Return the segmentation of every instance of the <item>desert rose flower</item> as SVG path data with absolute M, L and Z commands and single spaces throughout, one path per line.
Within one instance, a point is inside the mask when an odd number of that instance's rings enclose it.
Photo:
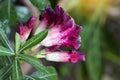
M 45 54 L 37 55 L 37 57 L 39 57 L 44 58 L 49 61 L 62 62 L 70 62 L 75 63 L 81 60 L 81 61 L 85 61 L 85 55 L 81 52 L 79 52 L 74 50 L 72 51 L 58 51 L 60 52 L 56 51 L 52 52 L 49 51 L 43 52 Z
M 47 29 L 48 30 L 48 34 L 47 34 L 46 38 L 37 45 L 36 45 L 34 49 L 36 49 L 36 46 L 45 46 L 41 48 L 42 53 L 35 56 L 39 58 L 44 58 L 49 61 L 62 62 L 70 62 L 75 63 L 81 60 L 84 61 L 85 61 L 85 56 L 82 52 L 76 51 L 79 49 L 81 42 L 81 38 L 79 34 L 82 28 L 83 27 L 76 24 L 75 23 L 73 19 L 69 14 L 64 12 L 62 8 L 59 6 L 56 7 L 55 10 L 50 7 L 51 6 L 46 6 L 45 10 L 44 10 L 43 14 L 40 19 L 40 23 L 34 34 L 36 35 L 37 34 L 43 30 Z M 19 28 L 19 31 L 22 41 L 25 41 L 28 37 L 32 29 L 36 19 L 35 17 L 31 17 L 29 21 L 28 21 L 26 25 L 24 25 L 21 23 L 18 24 Z M 72 47 L 73 50 L 68 50 L 70 49 L 64 50 L 61 49 L 62 46 L 67 47 Z
M 24 26 L 22 23 L 18 23 L 19 32 L 21 39 L 21 41 L 25 41 L 28 37 L 33 27 L 36 20 L 36 17 L 32 16 Z
M 43 15 L 40 20 L 41 22 L 36 32 L 37 33 L 38 33 L 42 30 L 49 28 L 48 34 L 47 36 L 40 44 L 46 47 L 54 46 L 58 45 L 59 46 L 70 46 L 76 49 L 78 49 L 80 46 L 81 41 L 81 37 L 79 35 L 80 31 L 82 27 L 76 24 L 75 23 L 72 17 L 67 13 L 65 13 L 61 7 L 57 6 L 55 10 L 54 10 L 49 6 L 47 6 L 44 11 L 43 14 Z

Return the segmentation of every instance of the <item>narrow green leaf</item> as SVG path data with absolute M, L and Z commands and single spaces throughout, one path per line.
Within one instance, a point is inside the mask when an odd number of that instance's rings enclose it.
M 31 75 L 32 77 L 37 79 L 40 80 L 58 80 L 56 71 L 55 70 L 53 67 L 46 67 L 46 71 L 47 69 L 50 73 L 45 74 L 44 72 L 40 71 L 38 71 L 34 73 Z
M 34 78 L 32 79 L 30 80 L 35 80 L 33 79 L 38 80 L 59 80 L 57 78 L 57 74 L 54 68 L 52 67 L 47 67 L 43 66 L 39 59 L 36 58 L 32 56 L 23 54 L 19 54 L 19 58 L 22 60 L 23 60 L 28 63 L 30 64 L 38 70 L 39 71 L 35 73 L 35 75 L 33 74 L 34 75 L 30 78 Z M 36 74 L 37 74 L 38 75 L 36 75 Z
M 20 65 L 19 61 L 18 61 L 16 57 L 13 64 L 12 75 L 12 80 L 23 80 L 23 77 Z
M 5 66 L 12 63 L 12 59 L 10 58 L 13 56 L 0 56 L 0 62 L 1 60 L 0 65 Z
M 14 4 L 12 1 L 14 0 L 3 0 L 0 4 L 0 19 L 1 21 L 6 20 L 8 21 L 9 25 L 15 25 L 15 24 L 17 20 L 17 16 Z M 13 16 L 13 14 L 14 14 L 14 15 Z
M 120 66 L 120 56 L 117 55 L 110 50 L 108 48 L 105 52 L 104 57 L 114 63 Z
M 37 79 L 31 76 L 25 75 L 25 80 L 40 80 L 38 79 Z
M 10 56 L 15 54 L 13 53 L 8 49 L 4 47 L 0 46 L 0 56 Z
M 43 30 L 45 31 L 42 31 L 36 35 L 32 37 L 32 38 L 25 42 L 27 43 L 23 44 L 23 45 L 19 51 L 17 52 L 20 53 L 22 51 L 32 47 L 41 42 L 47 35 L 48 31 L 47 30 Z
M 8 48 L 9 48 L 11 52 L 15 52 L 14 51 L 6 35 L 4 31 L 0 28 L 0 40 L 3 45 Z
M 87 61 L 86 62 L 89 73 L 92 79 L 93 80 L 101 80 L 101 76 L 102 68 L 101 70 L 102 66 L 102 56 L 100 48 L 101 48 L 100 40 L 101 42 L 100 38 L 101 34 L 100 36 L 100 26 L 98 27 L 97 25 L 97 28 L 94 33 L 93 37 L 90 42 L 88 46 L 89 46 L 89 49 L 86 55 Z
M 4 66 L 4 67 L 0 69 L 0 80 L 6 80 L 11 74 L 12 69 L 12 65 L 6 65 L 8 66 Z
M 41 70 L 47 73 L 49 73 L 45 68 L 45 66 L 43 66 L 39 59 L 36 58 L 32 56 L 23 54 L 19 54 L 19 58 L 30 64 L 34 67 L 39 70 Z
M 15 39 L 15 44 L 16 42 L 15 46 L 16 44 L 15 49 L 16 54 L 20 48 L 20 43 L 21 43 L 20 39 L 20 35 L 17 33 L 16 32 Z

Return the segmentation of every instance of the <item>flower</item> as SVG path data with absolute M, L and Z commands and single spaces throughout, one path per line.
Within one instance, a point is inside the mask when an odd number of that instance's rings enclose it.
M 82 52 L 79 52 L 74 50 L 73 51 L 59 51 L 59 52 L 58 51 L 55 51 L 55 52 L 50 52 L 50 51 L 47 51 L 45 52 L 46 54 L 43 54 L 42 57 L 44 56 L 44 58 L 46 58 L 46 60 L 48 60 L 48 61 L 55 61 L 55 62 L 72 62 L 72 63 L 75 63 L 78 62 L 79 60 L 85 61 L 85 55 Z M 44 55 L 45 55 L 45 56 Z
M 70 14 L 66 13 L 65 13 L 61 7 L 57 6 L 55 10 L 53 10 L 50 6 L 46 6 L 45 11 L 44 10 L 43 15 L 41 19 L 41 22 L 36 32 L 37 33 L 41 31 L 42 30 L 49 28 L 49 31 L 47 36 L 40 44 L 46 47 L 54 46 L 58 45 L 56 46 L 70 46 L 76 49 L 78 49 L 80 46 L 81 40 L 81 36 L 80 38 L 79 33 L 82 27 L 76 24 L 75 23 L 72 17 L 68 15 Z
M 82 28 L 83 27 L 76 24 L 75 24 L 74 20 L 69 14 L 64 12 L 62 8 L 59 6 L 56 7 L 55 10 L 50 7 L 51 6 L 46 6 L 45 10 L 44 10 L 43 14 L 40 19 L 40 23 L 34 34 L 36 35 L 37 34 L 42 31 L 46 29 L 48 29 L 48 34 L 45 39 L 38 44 L 39 45 L 34 46 L 35 48 L 33 49 L 35 49 L 39 46 L 45 46 L 41 48 L 41 54 L 36 55 L 36 57 L 40 58 L 44 58 L 49 61 L 64 62 L 70 62 L 75 63 L 81 60 L 84 61 L 85 61 L 85 56 L 82 52 L 76 51 L 79 49 L 81 42 L 81 38 L 79 34 Z M 28 21 L 26 25 L 24 25 L 21 23 L 18 24 L 19 28 L 20 31 L 19 31 L 22 41 L 25 41 L 28 37 L 32 29 L 36 19 L 35 17 L 31 17 L 29 21 Z M 62 50 L 63 45 L 65 47 L 72 47 L 72 50 L 66 49 L 68 50 Z
M 80 26 L 76 24 L 75 23 L 73 19 L 69 14 L 64 12 L 62 8 L 59 6 L 56 7 L 55 10 L 50 7 L 51 6 L 46 6 L 45 11 L 44 9 L 43 15 L 40 20 L 40 24 L 35 34 L 42 31 L 43 30 L 48 29 L 48 34 L 44 40 L 39 44 L 46 47 L 46 49 L 40 54 L 42 55 L 36 57 L 44 58 L 49 61 L 62 62 L 70 62 L 75 63 L 81 60 L 84 61 L 85 61 L 85 55 L 81 52 L 75 51 L 80 48 L 81 38 L 79 34 L 81 29 L 82 29 L 82 26 Z M 62 51 L 61 46 L 68 46 L 73 48 L 73 50 L 72 51 L 66 50 L 67 51 Z
M 25 41 L 28 37 L 33 27 L 36 20 L 36 17 L 32 16 L 24 26 L 22 23 L 18 23 L 19 33 L 22 41 Z

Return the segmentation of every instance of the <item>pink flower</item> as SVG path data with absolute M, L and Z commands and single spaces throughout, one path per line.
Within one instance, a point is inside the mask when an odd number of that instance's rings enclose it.
M 70 16 L 68 15 L 70 14 L 65 13 L 61 7 L 57 6 L 55 10 L 54 10 L 49 6 L 48 5 L 45 9 L 45 10 L 41 19 L 41 23 L 37 30 L 37 33 L 41 31 L 42 30 L 47 29 L 45 28 L 50 28 L 47 36 L 41 43 L 41 45 L 45 46 L 46 47 L 57 46 L 55 45 L 60 46 L 70 46 L 76 49 L 78 49 L 80 46 L 81 41 L 81 37 L 79 35 L 80 31 L 82 27 L 76 24 L 75 23 L 72 17 Z
M 39 44 L 42 45 L 46 47 L 47 47 L 45 51 L 43 51 L 41 55 L 40 55 L 36 57 L 44 58 L 49 61 L 64 62 L 70 62 L 75 63 L 81 60 L 84 61 L 85 61 L 85 55 L 81 52 L 75 51 L 78 49 L 79 49 L 81 42 L 81 38 L 79 34 L 81 29 L 82 29 L 82 26 L 80 26 L 76 24 L 75 23 L 72 17 L 67 13 L 65 13 L 61 7 L 57 6 L 55 10 L 53 10 L 50 6 L 46 6 L 45 11 L 44 9 L 43 15 L 40 20 L 41 21 L 39 26 L 36 32 L 37 33 L 41 32 L 43 30 L 48 29 L 48 34 L 44 40 Z M 66 46 L 73 47 L 73 49 L 74 49 L 76 50 L 68 51 L 70 50 L 63 51 L 59 48 L 62 46 Z
M 81 60 L 84 61 L 85 61 L 85 55 L 83 53 L 75 51 L 75 50 L 71 51 L 67 51 L 55 52 L 46 52 L 46 58 L 45 56 L 46 60 L 50 61 L 61 62 L 70 62 L 75 63 Z
M 48 34 L 45 39 L 41 42 L 40 42 L 40 46 L 44 46 L 43 49 L 45 46 L 45 51 L 44 49 L 40 51 L 44 51 L 41 54 L 37 55 L 37 57 L 42 58 L 44 58 L 49 61 L 64 62 L 70 62 L 75 63 L 81 60 L 84 61 L 85 61 L 85 56 L 82 52 L 78 52 L 77 49 L 79 49 L 81 42 L 81 38 L 79 34 L 82 28 L 83 27 L 76 24 L 75 23 L 73 19 L 69 14 L 64 12 L 62 8 L 58 6 L 55 9 L 55 10 L 50 7 L 51 6 L 46 6 L 46 7 L 41 18 L 40 19 L 40 23 L 37 29 L 36 30 L 35 35 L 43 30 L 48 29 Z M 35 17 L 31 17 L 29 21 L 24 25 L 21 23 L 18 24 L 20 36 L 21 36 L 22 41 L 25 41 L 28 37 L 34 25 L 36 19 Z M 65 51 L 64 49 L 64 51 L 60 48 L 63 46 L 68 47 L 72 47 L 73 50 L 71 51 L 69 51 L 69 49 Z M 39 45 L 36 45 L 35 48 L 38 47 Z
M 25 41 L 28 37 L 33 27 L 36 20 L 36 17 L 32 16 L 24 26 L 22 23 L 18 23 L 19 33 L 22 41 Z

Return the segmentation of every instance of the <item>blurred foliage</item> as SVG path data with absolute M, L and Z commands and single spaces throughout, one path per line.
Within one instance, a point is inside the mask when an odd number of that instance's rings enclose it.
M 18 19 L 17 17 L 18 21 L 26 22 L 29 18 L 31 15 L 30 11 L 28 10 L 29 9 L 24 6 L 18 6 L 20 5 L 16 6 L 15 10 L 16 8 L 16 12 Z
M 50 4 L 49 0 L 31 0 L 31 1 L 40 11 L 41 13 L 43 11 L 46 5 L 50 5 Z
M 83 27 L 80 34 L 81 36 L 82 42 L 81 47 L 80 49 L 85 52 L 86 56 L 86 60 L 85 64 L 81 63 L 83 64 L 80 63 L 80 65 L 77 65 L 77 71 L 76 75 L 79 75 L 77 79 L 70 79 L 73 80 L 108 80 L 103 78 L 106 76 L 104 74 L 105 66 L 109 63 L 104 61 L 106 60 L 106 59 L 112 62 L 118 66 L 120 66 L 120 47 L 119 40 L 116 40 L 115 35 L 109 31 L 110 29 L 109 25 L 112 23 L 108 22 L 108 19 L 112 19 L 111 16 L 110 16 L 106 14 L 111 14 L 106 11 L 110 8 L 108 7 L 113 5 L 111 4 L 114 4 L 114 0 L 112 3 L 111 1 L 113 0 L 74 0 L 62 0 L 61 2 L 60 0 L 58 4 L 62 6 L 65 10 L 69 12 L 74 19 L 76 23 L 77 23 L 83 26 Z M 114 78 L 109 78 L 112 80 L 112 79 L 114 80 Z M 115 80 L 119 80 L 119 76 L 118 79 Z M 120 26 L 119 24 L 118 26 Z M 120 34 L 119 35 L 120 37 Z M 77 74 L 78 73 L 80 74 Z
M 16 9 L 15 11 L 15 6 L 14 6 L 12 1 L 10 0 L 3 0 L 5 1 L 1 1 L 0 4 L 0 20 L 2 21 L 7 20 L 8 21 L 10 25 L 14 25 L 16 22 L 17 18 Z M 13 14 L 14 14 L 14 15 L 13 16 Z

